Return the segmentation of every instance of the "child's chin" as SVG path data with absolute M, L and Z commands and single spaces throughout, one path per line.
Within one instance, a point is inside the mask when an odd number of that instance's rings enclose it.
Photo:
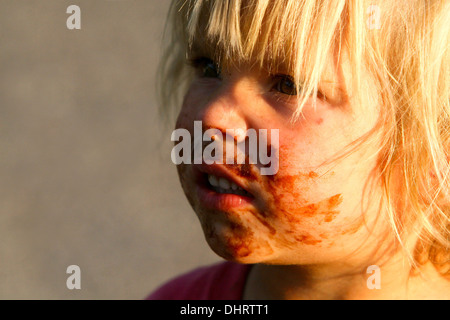
M 265 262 L 270 261 L 273 255 L 273 251 L 271 247 L 265 242 L 264 245 L 252 243 L 236 243 L 232 242 L 230 243 L 229 239 L 223 241 L 220 239 L 215 239 L 209 238 L 207 242 L 211 249 L 219 256 L 226 260 L 239 263 L 246 264 L 264 263 Z

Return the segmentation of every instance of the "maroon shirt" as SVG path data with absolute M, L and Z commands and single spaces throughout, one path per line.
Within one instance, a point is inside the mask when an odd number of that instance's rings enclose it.
M 251 266 L 232 262 L 222 262 L 209 266 L 201 267 L 177 277 L 164 284 L 146 298 L 148 300 L 241 300 L 247 276 Z

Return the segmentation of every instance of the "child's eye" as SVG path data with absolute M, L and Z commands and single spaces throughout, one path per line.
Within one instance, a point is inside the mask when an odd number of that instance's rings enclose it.
M 199 57 L 201 58 L 196 58 L 189 61 L 190 65 L 194 67 L 199 73 L 200 78 L 201 77 L 208 78 L 220 78 L 220 69 L 218 65 L 212 60 L 208 58 L 204 57 Z
M 292 77 L 287 75 L 276 75 L 275 77 L 276 81 L 274 86 L 273 89 L 283 94 L 290 95 L 296 95 L 298 94 L 298 90 Z

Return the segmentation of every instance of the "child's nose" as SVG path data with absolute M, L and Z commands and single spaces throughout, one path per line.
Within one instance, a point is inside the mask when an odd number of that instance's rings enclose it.
M 246 114 L 243 108 L 247 107 L 249 106 L 245 106 L 244 100 L 236 97 L 228 92 L 223 92 L 209 101 L 200 112 L 199 118 L 202 122 L 205 129 L 215 128 L 225 133 L 227 129 L 231 129 L 244 132 L 248 130 L 248 119 L 246 119 Z M 236 135 L 235 139 L 239 140 L 241 138 Z

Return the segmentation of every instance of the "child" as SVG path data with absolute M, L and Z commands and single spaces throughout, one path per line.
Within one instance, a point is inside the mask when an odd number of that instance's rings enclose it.
M 214 129 L 209 141 L 214 141 L 221 132 L 235 143 L 249 140 L 245 133 L 253 129 L 256 133 L 277 131 L 277 135 L 257 135 L 258 151 L 270 146 L 271 161 L 277 161 L 277 169 L 271 174 L 260 174 L 265 165 L 245 157 L 245 162 L 228 161 L 231 148 L 223 146 L 223 162 L 181 162 L 177 167 L 182 187 L 202 226 L 205 238 L 212 250 L 228 261 L 192 271 L 169 282 L 150 295 L 148 299 L 450 299 L 449 204 L 450 105 L 449 34 L 450 6 L 448 1 L 409 0 L 405 1 L 371 0 L 174 0 L 170 12 L 171 37 L 162 68 L 161 88 L 166 97 L 164 107 L 178 94 L 185 95 L 176 123 L 176 129 L 195 135 L 194 124 L 200 124 L 202 132 Z M 207 150 L 204 138 L 201 147 Z M 244 151 L 249 153 L 250 141 Z

